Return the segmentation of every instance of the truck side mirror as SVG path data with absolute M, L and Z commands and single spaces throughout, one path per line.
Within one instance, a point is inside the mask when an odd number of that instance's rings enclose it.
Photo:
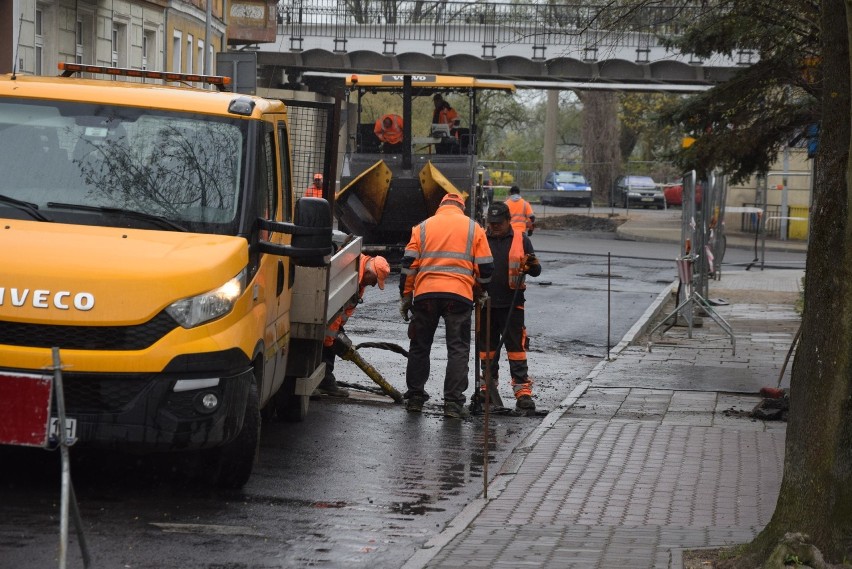
M 257 246 L 259 251 L 265 253 L 291 257 L 297 266 L 320 267 L 327 265 L 333 252 L 331 207 L 328 202 L 322 198 L 303 197 L 296 201 L 295 216 L 295 223 L 285 223 L 262 219 L 258 219 L 258 227 L 275 232 L 285 233 L 293 235 L 292 245 L 281 245 L 264 241 L 260 241 Z
M 324 198 L 308 197 L 302 197 L 295 202 L 295 223 L 297 227 L 312 228 L 320 231 L 309 233 L 294 232 L 292 243 L 293 248 L 308 250 L 319 250 L 331 252 L 333 247 L 332 238 L 332 216 L 330 204 Z M 305 266 L 323 266 L 327 261 L 315 264 L 316 260 L 312 263 L 308 263 L 306 258 L 300 263 L 298 258 L 295 264 Z

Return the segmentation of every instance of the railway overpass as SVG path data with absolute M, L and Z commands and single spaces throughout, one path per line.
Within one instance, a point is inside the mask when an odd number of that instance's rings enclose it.
M 756 54 L 750 51 L 703 60 L 667 49 L 659 38 L 674 37 L 705 8 L 699 6 L 655 6 L 638 9 L 608 5 L 568 4 L 523 4 L 438 1 L 426 2 L 365 2 L 329 0 L 281 0 L 278 4 L 276 41 L 245 46 L 244 51 L 256 51 L 260 82 L 266 86 L 297 81 L 305 72 L 358 73 L 454 74 L 512 81 L 519 86 L 590 89 L 701 91 L 728 79 L 740 68 L 756 62 Z

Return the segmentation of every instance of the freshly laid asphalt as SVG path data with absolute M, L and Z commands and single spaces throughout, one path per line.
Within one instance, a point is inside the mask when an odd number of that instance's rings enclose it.
M 648 341 L 648 332 L 674 309 L 675 283 L 665 289 L 619 344 L 513 453 L 489 483 L 487 493 L 468 505 L 446 528 L 409 559 L 404 569 L 444 568 L 683 568 L 682 552 L 687 549 L 733 545 L 750 540 L 769 520 L 775 506 L 782 475 L 786 422 L 754 420 L 750 412 L 763 399 L 759 394 L 761 387 L 789 387 L 792 344 L 801 320 L 793 308 L 804 271 L 783 269 L 722 272 L 720 280 L 710 280 L 708 297 L 721 303 L 710 308 L 733 331 L 735 343 L 706 311 L 692 326 L 659 327 Z M 646 241 L 681 239 L 679 226 L 664 229 L 656 222 L 637 217 L 619 228 L 619 238 Z M 805 243 L 775 241 L 767 246 L 785 250 L 805 250 Z M 752 241 L 751 237 L 730 235 L 728 247 Z

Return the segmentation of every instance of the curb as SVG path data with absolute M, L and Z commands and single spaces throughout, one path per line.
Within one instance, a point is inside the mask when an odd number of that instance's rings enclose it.
M 525 460 L 530 450 L 583 395 L 610 361 L 613 353 L 617 356 L 637 337 L 644 333 L 662 309 L 673 289 L 678 286 L 678 281 L 674 281 L 663 290 L 621 340 L 610 352 L 610 359 L 602 359 L 592 370 L 555 409 L 548 413 L 540 425 L 514 448 L 488 485 L 489 501 L 482 497 L 476 498 L 448 523 L 444 530 L 429 540 L 402 565 L 401 569 L 423 569 L 442 549 L 467 528 L 481 512 L 490 500 L 499 495 L 507 488 Z M 670 567 L 680 569 L 683 564 Z

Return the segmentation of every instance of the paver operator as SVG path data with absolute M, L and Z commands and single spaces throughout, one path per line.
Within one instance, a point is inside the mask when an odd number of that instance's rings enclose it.
M 325 376 L 316 389 L 316 394 L 334 397 L 345 398 L 349 396 L 349 392 L 338 385 L 333 372 L 335 357 L 341 351 L 346 351 L 347 346 L 341 344 L 340 336 L 345 333 L 343 327 L 353 313 L 358 303 L 362 302 L 366 287 L 378 285 L 383 291 L 385 281 L 390 272 L 389 262 L 382 256 L 373 257 L 362 254 L 359 261 L 359 285 L 357 301 L 350 301 L 345 305 L 342 313 L 333 321 L 328 326 L 323 344 L 322 359 L 325 364 Z
M 532 397 L 532 380 L 528 374 L 527 355 L 528 339 L 526 333 L 524 314 L 525 275 L 536 277 L 541 274 L 541 265 L 537 259 L 531 242 L 524 232 L 515 231 L 510 222 L 510 211 L 507 203 L 497 202 L 488 207 L 487 220 L 488 224 L 487 239 L 493 256 L 494 268 L 491 281 L 485 287 L 491 302 L 490 323 L 490 332 L 484 329 L 480 330 L 480 336 L 476 342 L 484 378 L 487 364 L 491 360 L 490 369 L 493 385 L 497 385 L 499 352 L 495 350 L 502 340 L 507 352 L 512 387 L 516 401 L 516 410 L 526 413 L 535 411 L 535 403 Z M 489 351 L 485 351 L 485 335 L 489 334 Z M 484 395 L 487 381 L 481 383 L 480 396 Z
M 323 190 L 322 186 L 323 180 L 323 175 L 320 173 L 315 173 L 312 184 L 306 189 L 304 193 L 304 197 L 312 197 L 323 198 Z
M 471 331 L 471 317 L 474 299 L 474 287 L 488 284 L 493 270 L 493 261 L 484 230 L 464 213 L 464 199 L 458 194 L 447 194 L 442 200 L 435 215 L 414 226 L 401 263 L 400 294 L 400 313 L 405 321 L 410 321 L 408 333 L 410 344 L 406 373 L 406 409 L 410 412 L 420 412 L 429 395 L 424 391 L 430 370 L 430 355 L 435 332 L 441 318 L 444 320 L 448 358 L 444 383 L 444 417 L 463 418 L 467 413 L 464 407 L 468 378 Z
M 505 202 L 508 205 L 511 217 L 511 224 L 514 230 L 532 236 L 534 228 L 535 216 L 531 205 L 520 196 L 520 188 L 516 185 L 512 185 L 509 191 L 509 196 Z
M 454 130 L 459 126 L 460 118 L 458 114 L 440 94 L 435 94 L 433 97 L 434 109 L 432 119 L 432 124 L 447 124 L 455 137 Z

